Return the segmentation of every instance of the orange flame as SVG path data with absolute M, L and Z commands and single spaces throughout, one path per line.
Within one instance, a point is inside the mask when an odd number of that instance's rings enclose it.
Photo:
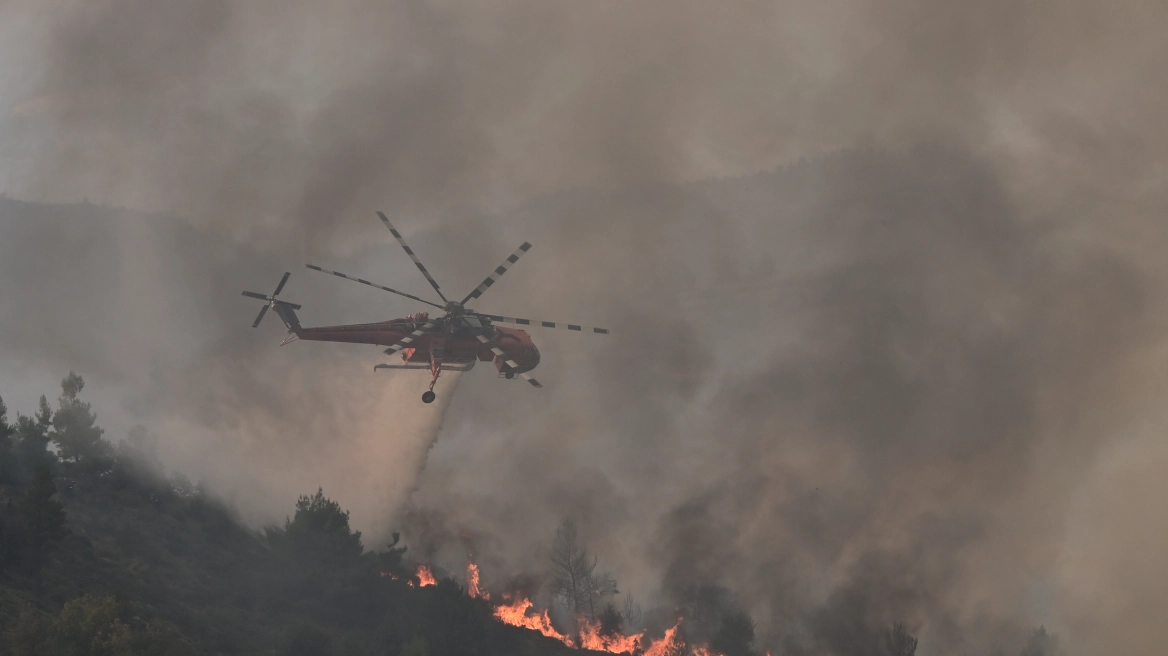
M 665 632 L 664 636 L 659 640 L 653 641 L 649 648 L 645 651 L 644 656 L 674 656 L 681 653 L 681 645 L 675 642 L 675 635 L 680 625 L 680 621 Z
M 579 642 L 578 648 L 613 653 L 633 653 L 638 647 L 642 633 L 626 636 L 619 634 L 608 636 L 601 635 L 599 625 L 586 620 L 581 620 Z
M 478 566 L 472 562 L 468 562 L 467 569 L 467 575 L 468 595 L 473 598 L 480 598 L 484 600 L 490 600 L 489 594 L 481 590 L 480 585 L 480 574 Z
M 425 565 L 417 565 L 416 576 L 419 581 L 419 587 L 424 587 L 436 585 L 437 581 L 429 567 Z
M 547 637 L 553 638 L 570 647 L 616 654 L 629 654 L 640 653 L 644 656 L 681 656 L 686 652 L 684 643 L 676 636 L 681 624 L 681 619 L 659 639 L 653 641 L 643 652 L 639 652 L 644 642 L 643 633 L 626 636 L 618 633 L 612 636 L 601 636 L 599 624 L 584 618 L 578 618 L 579 632 L 578 638 L 570 637 L 559 632 L 552 623 L 547 609 L 531 614 L 533 603 L 529 598 L 522 598 L 512 602 L 495 606 L 492 613 L 498 621 L 509 625 L 536 631 Z M 489 600 L 489 595 L 481 589 L 479 567 L 471 561 L 467 563 L 467 593 L 469 597 Z M 435 578 L 428 566 L 418 565 L 417 575 L 422 587 L 436 584 Z M 723 656 L 710 650 L 708 646 L 693 646 L 692 656 Z M 504 594 L 504 599 L 510 599 L 510 595 Z
M 529 599 L 523 598 L 511 604 L 498 606 L 494 610 L 494 616 L 502 622 L 511 625 L 538 631 L 545 636 L 557 639 L 567 645 L 572 646 L 571 639 L 558 632 L 553 626 L 546 609 L 536 615 L 527 615 L 527 611 L 534 605 Z

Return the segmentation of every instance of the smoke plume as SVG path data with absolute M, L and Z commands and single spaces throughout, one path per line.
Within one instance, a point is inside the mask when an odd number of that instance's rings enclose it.
M 1075 653 L 1158 654 L 1168 533 L 1149 500 L 1164 495 L 1157 435 L 1166 383 L 1162 343 L 1168 96 L 1160 79 L 1167 8 L 1140 2 L 802 2 L 476 3 L 348 0 L 332 3 L 8 0 L 0 11 L 0 243 L 0 390 L 11 409 L 26 411 L 71 368 L 84 375 L 100 420 L 114 438 L 139 423 L 157 436 L 167 466 L 205 480 L 256 524 L 282 519 L 296 495 L 323 486 L 371 537 L 426 518 L 425 549 L 454 572 L 471 538 L 487 585 L 540 570 L 557 523 L 570 515 L 625 591 L 660 609 L 682 605 L 694 590 L 725 589 L 758 621 L 760 644 L 779 653 L 866 653 L 889 623 L 902 621 L 921 638 L 920 654 L 1017 648 L 1029 627 L 1045 623 Z M 425 295 L 427 287 L 372 214 L 386 210 L 446 289 L 469 290 L 525 238 L 536 246 L 474 307 L 495 313 L 610 327 L 609 337 L 539 331 L 541 391 L 495 379 L 485 367 L 440 379 L 435 406 L 419 404 L 424 374 L 371 372 L 380 352 L 352 345 L 278 344 L 282 331 L 274 317 L 252 331 L 256 304 L 238 291 L 270 292 L 284 270 L 294 274 L 282 296 L 302 304 L 305 326 L 376 320 L 417 311 L 407 301 L 303 269 L 307 261 Z

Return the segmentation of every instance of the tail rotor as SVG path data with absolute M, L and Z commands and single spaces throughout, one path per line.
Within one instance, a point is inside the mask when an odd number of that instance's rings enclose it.
M 294 310 L 301 309 L 301 305 L 278 300 L 276 298 L 282 290 L 290 276 L 290 272 L 285 272 L 272 295 L 264 295 L 259 293 L 248 291 L 243 291 L 242 295 L 268 302 L 261 309 L 252 325 L 253 328 L 257 328 L 270 307 L 276 307 L 277 305 L 286 306 Z

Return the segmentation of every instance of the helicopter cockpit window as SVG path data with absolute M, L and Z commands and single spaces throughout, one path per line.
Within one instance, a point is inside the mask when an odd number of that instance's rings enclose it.
M 481 321 L 477 317 L 471 316 L 467 316 L 463 319 L 473 328 L 482 328 Z

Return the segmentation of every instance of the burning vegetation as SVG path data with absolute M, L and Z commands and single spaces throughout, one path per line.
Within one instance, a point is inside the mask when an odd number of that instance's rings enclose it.
M 418 582 L 416 587 L 426 587 L 436 585 L 437 581 L 431 569 L 425 565 L 418 565 L 414 577 Z M 413 580 L 410 580 L 409 585 L 413 586 L 415 585 Z
M 480 574 L 477 565 L 468 561 L 467 570 L 467 591 L 469 596 L 473 598 L 480 598 L 486 600 L 490 600 L 490 595 L 480 589 Z
M 512 603 L 498 606 L 494 610 L 495 618 L 506 624 L 540 632 L 545 636 L 557 639 L 569 645 L 573 644 L 570 638 L 558 632 L 553 626 L 547 608 L 534 615 L 527 614 L 533 605 L 530 599 L 522 598 Z
M 547 579 L 536 585 L 529 580 L 515 581 L 493 597 L 486 589 L 480 567 L 469 554 L 467 558 L 464 588 L 460 588 L 437 569 L 427 564 L 415 564 L 407 585 L 414 587 L 446 586 L 447 594 L 456 594 L 486 604 L 493 619 L 502 624 L 527 630 L 555 640 L 572 649 L 638 656 L 758 656 L 752 648 L 754 626 L 748 617 L 736 624 L 738 639 L 722 640 L 730 649 L 718 649 L 718 637 L 707 641 L 701 620 L 687 620 L 687 615 L 710 616 L 710 608 L 702 608 L 695 614 L 687 607 L 679 608 L 662 632 L 662 623 L 655 633 L 640 626 L 641 609 L 629 595 L 625 595 L 622 612 L 611 601 L 619 593 L 615 577 L 597 569 L 598 559 L 586 549 L 575 524 L 566 519 L 558 529 L 551 549 Z M 461 535 L 460 539 L 470 555 L 475 551 L 469 535 Z M 546 597 L 547 606 L 540 608 L 532 598 Z M 683 624 L 692 625 L 689 631 L 682 629 Z
M 620 593 L 614 576 L 598 568 L 599 559 L 587 549 L 574 521 L 567 519 L 558 527 L 551 545 L 546 575 L 541 579 L 527 574 L 503 584 L 495 594 L 488 591 L 481 566 L 474 561 L 476 549 L 472 535 L 460 532 L 458 538 L 467 554 L 464 585 L 460 587 L 444 568 L 421 562 L 406 566 L 389 577 L 415 588 L 436 588 L 443 594 L 457 596 L 468 602 L 473 599 L 497 623 L 526 630 L 554 640 L 571 649 L 636 656 L 761 656 L 753 647 L 754 624 L 744 612 L 736 611 L 734 601 L 724 589 L 702 589 L 689 593 L 678 608 L 664 614 L 659 608 L 653 621 L 642 625 L 642 610 L 629 594 L 624 594 L 621 611 L 612 601 Z M 434 553 L 431 549 L 423 547 L 423 553 Z
M 614 653 L 634 653 L 641 644 L 643 633 L 625 636 L 619 632 L 606 633 L 600 625 L 586 620 L 581 620 L 578 646 L 584 649 Z
M 712 615 L 708 607 L 695 613 L 687 607 L 678 610 L 667 628 L 654 634 L 640 627 L 641 610 L 629 595 L 625 595 L 623 611 L 618 611 L 611 599 L 619 593 L 615 579 L 611 574 L 597 570 L 598 558 L 587 551 L 574 523 L 566 519 L 557 530 L 550 554 L 548 578 L 539 589 L 550 597 L 548 607 L 539 608 L 533 598 L 539 590 L 528 586 L 513 587 L 493 597 L 485 588 L 479 566 L 470 555 L 466 563 L 465 596 L 489 604 L 492 617 L 500 623 L 538 633 L 574 649 L 639 656 L 748 656 L 758 654 L 752 648 L 754 625 L 744 613 L 731 616 L 719 633 L 707 641 L 702 619 L 686 620 L 688 613 L 698 618 Z M 439 584 L 431 566 L 416 564 L 414 578 L 421 582 L 419 587 Z M 461 538 L 470 552 L 469 535 Z M 728 638 L 727 625 L 736 633 Z M 682 624 L 692 625 L 688 635 Z M 719 641 L 730 649 L 720 648 Z
M 532 613 L 534 604 L 529 598 L 523 597 L 511 602 L 494 607 L 494 617 L 505 624 L 540 632 L 544 636 L 556 639 L 570 647 L 619 654 L 633 654 L 647 656 L 680 656 L 687 653 L 687 645 L 675 638 L 681 621 L 665 632 L 664 636 L 656 640 L 647 639 L 643 633 L 625 635 L 618 630 L 608 630 L 600 623 L 594 622 L 584 617 L 577 617 L 578 631 L 573 637 L 557 630 L 551 621 L 548 609 Z M 702 645 L 692 647 L 693 656 L 721 656 Z

